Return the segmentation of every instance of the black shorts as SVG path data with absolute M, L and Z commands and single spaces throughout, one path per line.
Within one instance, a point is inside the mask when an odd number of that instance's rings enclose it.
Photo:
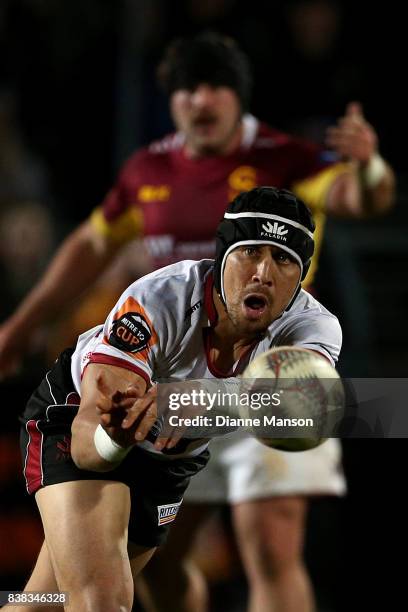
M 111 471 L 103 473 L 79 469 L 72 460 L 70 450 L 72 421 L 77 413 L 80 399 L 74 387 L 71 375 L 71 357 L 73 350 L 69 349 L 63 352 L 51 370 L 31 397 L 21 418 L 22 426 L 20 440 L 27 489 L 28 493 L 35 493 L 39 488 L 56 483 L 79 480 L 110 480 L 123 482 L 130 488 L 131 508 L 129 527 L 129 540 L 138 545 L 149 547 L 159 546 L 165 539 L 170 525 L 175 518 L 191 476 L 205 467 L 210 453 L 206 450 L 198 456 L 174 459 L 165 459 L 135 446 L 118 467 Z

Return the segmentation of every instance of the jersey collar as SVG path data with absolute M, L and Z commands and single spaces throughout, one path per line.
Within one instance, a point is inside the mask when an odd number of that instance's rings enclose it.
M 245 150 L 250 149 L 253 145 L 257 136 L 259 127 L 259 122 L 257 118 L 250 114 L 245 114 L 242 119 L 242 132 L 241 149 Z
M 217 313 L 213 298 L 213 286 L 214 288 L 213 272 L 211 271 L 208 275 L 205 281 L 204 294 L 204 304 L 206 312 L 208 316 L 209 327 L 214 327 L 218 320 L 218 313 Z
M 238 149 L 244 150 L 248 150 L 253 146 L 258 134 L 260 123 L 258 119 L 251 114 L 247 113 L 242 116 L 242 135 L 241 142 Z M 185 144 L 185 134 L 182 132 L 177 132 L 173 134 L 173 139 L 171 143 L 171 148 L 182 152 Z M 183 157 L 186 159 L 183 152 Z

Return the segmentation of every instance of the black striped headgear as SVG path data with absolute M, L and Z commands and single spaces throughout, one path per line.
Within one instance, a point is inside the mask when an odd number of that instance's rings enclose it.
M 216 234 L 216 253 L 214 271 L 214 286 L 225 305 L 225 298 L 223 278 L 226 260 L 230 252 L 239 246 L 255 244 L 274 244 L 291 255 L 296 261 L 300 267 L 301 273 L 298 285 L 288 307 L 291 306 L 300 289 L 300 283 L 305 277 L 309 268 L 314 250 L 313 234 L 315 226 L 311 213 L 303 201 L 287 190 L 270 187 L 257 187 L 247 192 L 241 193 L 228 206 L 223 219 L 218 226 Z

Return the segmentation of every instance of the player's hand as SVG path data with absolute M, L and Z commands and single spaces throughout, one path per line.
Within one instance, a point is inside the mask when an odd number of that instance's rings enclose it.
M 98 397 L 96 401 L 96 410 L 100 419 L 100 423 L 115 442 L 125 448 L 145 439 L 156 419 L 157 413 L 155 402 L 155 386 L 146 393 L 142 395 L 138 387 L 131 385 L 124 391 L 117 390 L 114 394 L 105 381 L 103 375 L 98 375 L 96 382 L 98 393 Z
M 204 416 L 207 414 L 206 405 L 201 404 L 199 398 L 199 394 L 202 389 L 202 385 L 200 381 L 196 380 L 187 380 L 185 381 L 174 381 L 167 383 L 158 385 L 158 404 L 159 414 L 163 416 L 161 432 L 156 441 L 155 446 L 158 450 L 169 449 L 173 449 L 180 441 L 184 437 L 193 438 L 202 437 L 195 433 L 197 429 L 186 423 L 198 416 Z M 176 408 L 170 401 L 171 397 L 180 399 L 182 396 L 184 398 L 183 402 L 178 401 Z M 175 417 L 176 424 L 172 424 L 170 417 Z
M 335 151 L 341 157 L 346 160 L 355 161 L 364 166 L 369 162 L 373 155 L 377 152 L 378 142 L 378 138 L 374 129 L 366 120 L 363 114 L 361 105 L 357 102 L 352 102 L 347 105 L 345 115 L 339 119 L 336 126 L 329 127 L 326 133 L 326 144 Z

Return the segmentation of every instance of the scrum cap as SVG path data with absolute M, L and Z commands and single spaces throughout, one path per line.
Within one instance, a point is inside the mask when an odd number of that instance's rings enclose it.
M 313 233 L 315 226 L 311 213 L 303 201 L 287 190 L 270 187 L 258 187 L 246 192 L 239 194 L 228 206 L 223 219 L 218 226 L 216 234 L 216 253 L 214 271 L 214 286 L 225 304 L 223 277 L 226 259 L 230 252 L 241 245 L 261 244 L 274 244 L 290 254 L 296 261 L 300 267 L 301 273 L 298 286 L 289 306 L 290 307 L 300 288 L 300 283 L 305 277 L 309 268 L 314 249 Z

